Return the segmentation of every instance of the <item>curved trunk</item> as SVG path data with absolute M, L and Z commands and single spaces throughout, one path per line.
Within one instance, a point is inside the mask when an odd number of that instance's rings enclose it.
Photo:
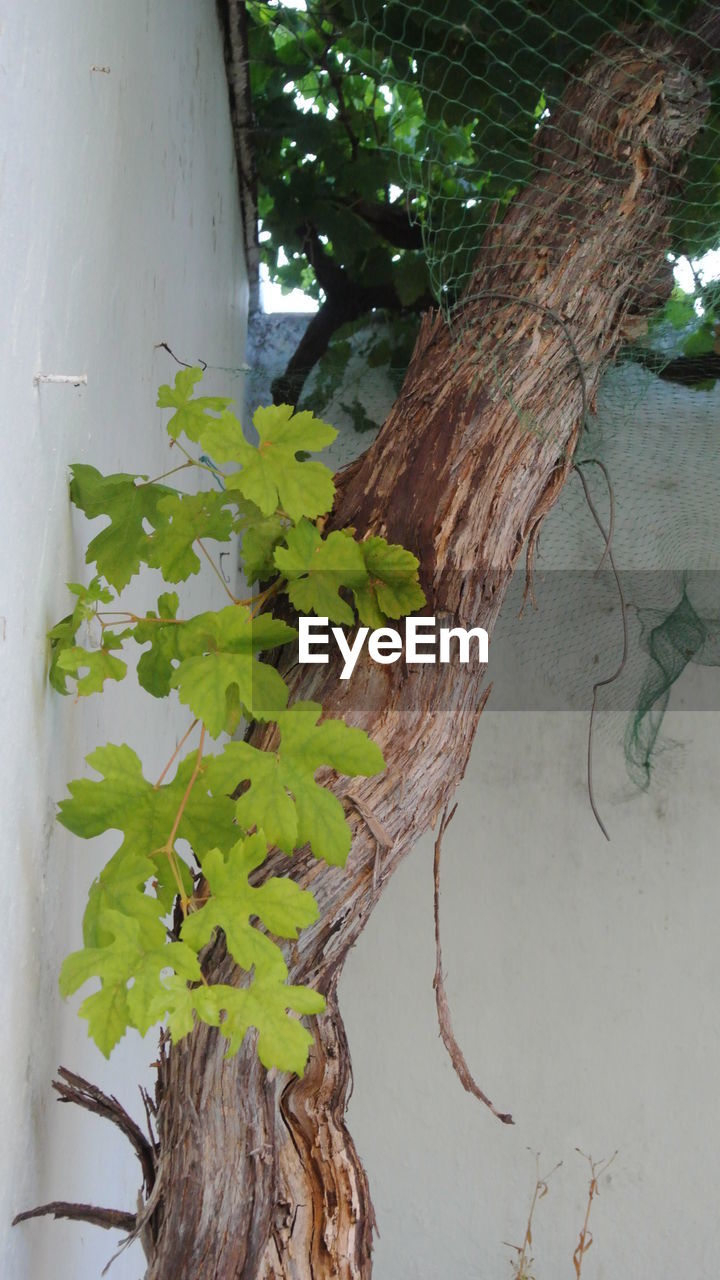
M 586 407 L 592 406 L 602 372 L 618 347 L 625 313 L 657 306 L 667 240 L 668 199 L 682 158 L 705 115 L 707 96 L 691 70 L 671 60 L 668 38 L 648 35 L 643 48 L 614 39 L 573 83 L 548 127 L 539 132 L 537 174 L 484 244 L 473 283 L 450 324 L 437 315 L 426 317 L 402 392 L 373 447 L 342 476 L 333 522 L 399 540 L 419 554 L 430 613 L 464 626 L 492 627 L 519 555 L 534 544 L 540 524 L 567 478 Z M 292 873 L 319 900 L 320 919 L 291 950 L 291 980 L 314 982 L 329 996 L 328 1012 L 315 1022 L 315 1045 L 303 1080 L 269 1075 L 259 1066 L 251 1042 L 229 1062 L 217 1033 L 203 1026 L 163 1056 L 158 1085 L 160 1155 L 149 1224 L 149 1280 L 309 1280 L 358 1280 L 370 1276 L 373 1216 L 367 1180 L 343 1119 L 350 1072 L 346 1042 L 334 995 L 341 966 L 394 869 L 447 803 L 464 771 L 486 693 L 476 666 L 378 666 L 366 661 L 343 683 L 331 666 L 293 672 L 291 696 L 321 699 L 326 715 L 341 716 L 369 730 L 385 752 L 387 771 L 375 779 L 332 782 L 353 825 L 353 846 L 346 870 L 332 869 L 299 852 Z M 242 981 L 218 943 L 210 962 L 225 980 Z

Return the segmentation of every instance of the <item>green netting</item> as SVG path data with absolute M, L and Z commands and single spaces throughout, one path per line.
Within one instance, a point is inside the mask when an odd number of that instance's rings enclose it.
M 668 65 L 685 56 L 672 50 L 697 21 L 698 5 L 660 0 L 583 3 L 458 0 L 307 0 L 306 6 L 250 2 L 251 51 L 259 179 L 262 250 L 271 275 L 286 288 L 301 286 L 323 303 L 343 280 L 347 294 L 374 288 L 376 303 L 345 316 L 303 389 L 304 403 L 363 432 L 380 423 L 403 376 L 421 309 L 433 302 L 455 321 L 459 300 L 482 271 L 485 238 L 535 173 L 551 170 L 558 138 L 552 127 L 561 102 L 582 85 L 589 63 L 618 58 L 618 48 L 641 50 L 650 33 L 666 32 Z M 666 251 L 679 283 L 668 302 L 668 271 L 645 280 L 642 312 L 657 308 L 648 330 L 628 334 L 627 366 L 609 373 L 579 455 L 604 460 L 616 495 L 615 553 L 628 603 L 630 653 L 621 677 L 600 699 L 599 733 L 624 741 L 628 771 L 636 784 L 648 784 L 672 687 L 688 685 L 688 668 L 717 665 L 720 606 L 720 463 L 717 443 L 718 397 L 713 390 L 720 366 L 720 58 L 707 58 L 708 114 L 670 198 Z M 550 705 L 587 709 L 593 685 L 621 643 L 617 589 L 611 575 L 592 573 L 603 549 L 579 484 L 570 483 L 544 527 L 536 592 L 540 609 L 519 615 L 522 582 L 514 583 L 494 640 L 508 649 L 509 686 L 495 679 L 493 705 Z M 283 370 L 283 358 L 260 343 L 251 357 L 253 396 Z M 576 210 L 556 214 L 557 246 L 562 245 L 570 217 L 581 235 Z M 607 517 L 607 497 L 600 474 L 590 484 L 597 504 Z M 502 384 L 502 350 L 497 350 L 495 377 Z M 687 383 L 694 391 L 654 376 L 657 372 Z M 648 166 L 663 166 L 663 156 L 645 156 Z M 343 456 L 367 446 L 364 434 Z
M 357 61 L 369 78 L 381 77 L 388 87 L 385 154 L 402 190 L 415 193 L 410 207 L 422 233 L 424 254 L 434 296 L 445 306 L 458 298 L 472 276 L 488 225 L 499 223 L 508 204 L 539 167 L 548 170 L 553 162 L 552 146 L 544 152 L 536 145 L 544 122 L 573 85 L 581 83 L 586 65 L 606 48 L 609 63 L 616 57 L 618 32 L 640 49 L 649 22 L 679 36 L 697 5 L 670 3 L 554 3 L 529 5 L 519 0 L 483 4 L 477 0 L 448 0 L 436 5 L 354 0 L 353 17 L 362 33 Z M 712 106 L 701 138 L 696 143 L 682 191 L 673 197 L 672 226 L 668 249 L 696 255 L 717 245 L 720 195 L 718 85 L 714 81 Z
M 681 599 L 675 609 L 665 616 L 643 617 L 643 641 L 650 657 L 649 669 L 640 692 L 637 708 L 630 720 L 626 736 L 626 756 L 630 773 L 640 786 L 646 787 L 650 780 L 651 762 L 664 716 L 668 706 L 672 687 L 690 662 L 700 662 L 706 665 L 719 665 L 718 640 L 718 626 L 700 617 L 690 602 L 684 589 Z

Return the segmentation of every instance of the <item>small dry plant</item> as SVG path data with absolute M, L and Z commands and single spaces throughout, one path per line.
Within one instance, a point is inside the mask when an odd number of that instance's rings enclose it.
M 535 1153 L 536 1169 L 536 1181 L 530 1205 L 524 1237 L 521 1245 L 515 1245 L 503 1242 L 517 1253 L 517 1257 L 511 1260 L 511 1264 L 514 1280 L 536 1280 L 531 1270 L 534 1260 L 531 1254 L 532 1242 L 532 1227 L 534 1215 L 538 1203 L 548 1192 L 548 1183 L 553 1174 L 561 1167 L 561 1161 L 547 1174 L 541 1177 L 540 1170 L 540 1158 L 539 1153 Z
M 534 1260 L 531 1252 L 533 1240 L 533 1220 L 538 1203 L 548 1192 L 548 1184 L 551 1177 L 561 1166 L 561 1161 L 546 1175 L 540 1175 L 540 1154 L 535 1152 L 536 1170 L 536 1181 L 531 1200 L 523 1242 L 519 1245 L 503 1242 L 518 1255 L 511 1259 L 511 1267 L 514 1280 L 537 1280 L 533 1270 Z M 573 1254 L 573 1263 L 576 1280 L 582 1280 L 582 1270 L 585 1257 L 593 1242 L 593 1236 L 589 1228 L 589 1223 L 593 1202 L 599 1194 L 599 1180 L 615 1159 L 617 1152 L 608 1158 L 598 1161 L 576 1148 L 578 1152 L 588 1163 L 590 1170 L 590 1178 L 584 1219 L 579 1235 L 578 1243 Z
M 590 1180 L 588 1188 L 588 1196 L 584 1221 L 579 1235 L 579 1239 L 573 1255 L 573 1263 L 577 1280 L 581 1280 L 583 1262 L 586 1254 L 593 1242 L 593 1237 L 589 1229 L 589 1222 L 593 1201 L 599 1194 L 599 1179 L 608 1169 L 617 1155 L 617 1151 L 610 1157 L 600 1161 L 595 1161 L 588 1155 L 576 1148 L 578 1152 L 587 1160 L 590 1170 Z

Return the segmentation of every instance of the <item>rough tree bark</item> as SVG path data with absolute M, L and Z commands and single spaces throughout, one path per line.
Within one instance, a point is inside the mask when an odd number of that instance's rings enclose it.
M 400 397 L 370 451 L 342 475 L 332 523 L 379 533 L 414 549 L 420 557 L 430 612 L 458 624 L 492 627 L 522 548 L 532 551 L 542 520 L 568 477 L 585 407 L 592 405 L 602 372 L 617 350 L 625 314 L 655 306 L 667 239 L 668 200 L 708 105 L 694 45 L 680 51 L 662 34 L 648 32 L 630 42 L 616 36 L 590 63 L 538 139 L 536 176 L 485 242 L 466 298 L 450 324 L 438 315 L 427 315 Z M 353 824 L 353 846 L 346 870 L 331 869 L 301 852 L 294 858 L 293 875 L 317 895 L 321 917 L 291 951 L 291 981 L 313 982 L 328 995 L 328 1012 L 315 1023 L 315 1044 L 304 1080 L 273 1076 L 259 1067 L 251 1044 L 227 1063 L 219 1036 L 205 1026 L 163 1055 L 158 1082 L 159 1154 L 154 1188 L 141 1219 L 150 1280 L 321 1280 L 365 1280 L 370 1276 L 373 1214 L 367 1179 L 343 1118 L 351 1065 L 335 993 L 342 964 L 395 868 L 445 805 L 463 774 L 487 690 L 472 666 L 406 668 L 365 664 L 346 685 L 329 666 L 293 672 L 293 695 L 321 699 L 326 713 L 363 726 L 380 742 L 389 767 L 378 779 L 332 782 Z M 208 961 L 215 980 L 242 981 L 218 943 Z

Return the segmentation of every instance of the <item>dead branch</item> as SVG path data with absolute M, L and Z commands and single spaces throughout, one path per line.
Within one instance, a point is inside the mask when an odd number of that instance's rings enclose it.
M 155 1179 L 155 1147 L 116 1098 L 106 1094 L 96 1086 L 64 1067 L 60 1067 L 58 1073 L 61 1079 L 53 1081 L 53 1087 L 59 1096 L 60 1103 L 73 1103 L 115 1124 L 129 1141 L 141 1163 L 146 1193 L 151 1192 Z
M 57 1219 L 65 1218 L 85 1222 L 108 1230 L 115 1229 L 125 1231 L 134 1231 L 137 1219 L 134 1214 L 114 1209 L 98 1207 L 86 1204 L 60 1201 L 55 1201 L 17 1214 L 12 1221 L 13 1226 L 33 1218 L 50 1215 Z
M 514 1124 L 512 1114 L 500 1112 L 490 1100 L 474 1079 L 463 1053 L 454 1035 L 442 969 L 442 954 L 440 936 L 439 911 L 439 883 L 441 850 L 443 836 L 456 811 L 457 804 L 450 811 L 446 808 L 441 819 L 437 837 L 435 842 L 434 863 L 434 909 L 436 956 L 436 966 L 433 984 L 436 995 L 436 1001 L 440 1033 L 454 1068 L 464 1088 L 481 1102 L 504 1124 Z

